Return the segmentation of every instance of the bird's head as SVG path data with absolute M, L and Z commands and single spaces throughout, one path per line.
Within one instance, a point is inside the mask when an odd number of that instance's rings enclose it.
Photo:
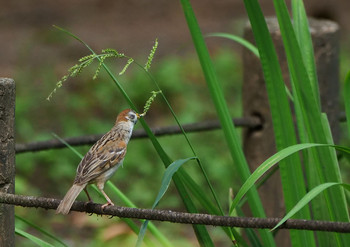
M 140 115 L 134 111 L 130 109 L 125 109 L 127 110 L 124 110 L 119 114 L 117 118 L 116 123 L 124 121 L 125 122 L 133 122 L 131 123 L 136 124 L 138 119 L 140 118 Z

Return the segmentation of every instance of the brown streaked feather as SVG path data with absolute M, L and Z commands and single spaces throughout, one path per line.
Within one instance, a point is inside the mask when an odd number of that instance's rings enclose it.
M 125 158 L 127 144 L 123 141 L 116 142 L 110 139 L 102 146 L 97 143 L 91 148 L 80 163 L 78 167 L 76 177 L 74 183 L 77 184 L 88 183 L 92 183 L 101 175 L 114 166 L 119 163 Z

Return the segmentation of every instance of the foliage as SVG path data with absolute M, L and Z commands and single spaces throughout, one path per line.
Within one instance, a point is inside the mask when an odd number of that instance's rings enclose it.
M 348 208 L 342 186 L 348 188 L 342 181 L 339 170 L 339 164 L 335 154 L 326 116 L 321 112 L 315 67 L 305 11 L 301 1 L 296 0 L 292 1 L 295 23 L 291 23 L 284 1 L 274 1 L 276 11 L 285 47 L 292 83 L 292 96 L 297 118 L 297 128 L 302 144 L 298 144 L 288 99 L 276 54 L 257 0 L 244 1 L 252 26 L 258 50 L 246 43 L 260 57 L 265 77 L 274 126 L 276 144 L 279 152 L 264 162 L 254 173 L 250 174 L 241 146 L 238 130 L 233 126 L 231 121 L 232 111 L 239 112 L 239 107 L 231 108 L 232 104 L 225 92 L 232 92 L 238 86 L 228 83 L 228 78 L 219 78 L 222 73 L 232 77 L 231 69 L 234 59 L 222 63 L 230 68 L 223 73 L 219 70 L 220 60 L 211 59 L 189 0 L 181 0 L 182 5 L 200 63 L 196 70 L 186 67 L 184 60 L 170 59 L 165 61 L 150 74 L 150 66 L 159 42 L 156 40 L 145 66 L 141 66 L 134 59 L 112 49 L 104 49 L 101 54 L 97 54 L 86 44 L 73 34 L 69 34 L 87 47 L 92 53 L 81 58 L 56 85 L 52 93 L 61 93 L 61 105 L 56 102 L 48 112 L 59 115 L 68 105 L 72 105 L 61 119 L 53 125 L 66 136 L 106 130 L 109 126 L 94 118 L 87 124 L 88 116 L 99 116 L 101 108 L 107 107 L 109 113 L 101 113 L 111 119 L 111 112 L 116 112 L 111 103 L 120 105 L 127 104 L 135 109 L 146 101 L 146 93 L 155 88 L 149 102 L 153 101 L 157 91 L 162 97 L 162 103 L 154 104 L 148 115 L 159 121 L 169 112 L 173 117 L 163 121 L 167 123 L 176 122 L 181 127 L 180 121 L 199 121 L 210 116 L 218 116 L 223 126 L 223 132 L 207 133 L 190 139 L 185 133 L 179 137 L 155 138 L 146 122 L 142 119 L 141 124 L 149 135 L 152 145 L 143 141 L 130 142 L 129 153 L 138 153 L 127 157 L 128 169 L 120 169 L 119 176 L 126 178 L 119 187 L 125 189 L 130 198 L 136 198 L 137 205 L 149 207 L 158 188 L 157 184 L 162 184 L 160 193 L 169 200 L 155 201 L 165 207 L 183 207 L 190 212 L 206 211 L 212 214 L 230 214 L 235 210 L 241 215 L 239 200 L 247 193 L 246 200 L 255 216 L 264 217 L 265 214 L 254 184 L 271 167 L 279 161 L 285 199 L 286 209 L 291 211 L 284 220 L 290 217 L 325 219 L 337 221 L 349 221 Z M 38 194 L 42 195 L 46 193 L 38 190 L 41 184 L 62 184 L 62 177 L 69 183 L 76 167 L 66 164 L 77 164 L 78 160 L 71 161 L 68 151 L 51 151 L 39 156 L 27 154 L 16 158 L 20 165 L 16 181 L 19 193 Z M 311 233 L 304 231 L 290 231 L 293 246 L 314 246 L 317 241 L 322 246 L 342 246 L 349 242 L 347 235 L 318 233 L 316 237 Z M 165 167 L 171 167 L 172 158 L 177 161 L 190 156 L 196 156 L 198 167 L 188 167 L 179 169 L 172 177 L 183 204 L 180 203 L 177 195 L 171 195 L 172 186 L 165 195 L 170 179 L 165 183 L 159 182 L 164 169 L 157 164 L 163 163 Z M 247 230 L 247 235 L 251 244 L 274 246 L 273 235 L 266 230 L 259 230 L 261 241 L 255 232 Z M 126 58 L 127 62 L 119 74 L 126 77 L 127 84 L 121 83 L 106 63 L 106 58 Z M 216 241 L 205 226 L 192 226 L 198 241 L 203 246 L 213 246 Z M 228 242 L 238 243 L 244 246 L 250 244 L 241 238 L 241 233 L 235 229 L 221 228 Z M 33 139 L 36 133 L 43 133 L 39 126 L 34 132 L 34 127 L 21 122 L 17 127 L 20 134 L 27 140 Z M 84 84 L 78 83 L 78 90 L 73 86 L 65 91 L 56 92 L 68 78 L 80 75 Z M 112 94 L 109 86 L 102 84 L 97 86 L 92 81 L 98 77 L 103 81 L 112 79 L 121 94 Z M 35 120 L 35 110 L 29 114 L 24 110 L 34 106 L 19 102 L 19 112 Z M 28 176 L 31 172 L 33 177 L 39 173 L 47 174 L 43 181 L 28 182 Z M 132 63 L 141 68 L 142 73 L 134 72 L 127 76 L 126 70 Z M 238 191 L 236 197 L 227 201 L 228 187 Z M 53 186 L 46 191 L 49 195 L 54 191 L 61 194 L 66 189 Z M 305 163 L 303 168 L 300 158 L 295 152 L 311 147 L 302 153 Z M 202 95 L 196 93 L 204 88 L 203 80 L 205 80 L 209 93 Z M 112 227 L 115 222 L 102 221 L 101 225 L 105 228 Z M 133 222 L 126 222 L 135 233 L 139 231 Z M 113 188 L 115 194 L 123 198 L 124 203 L 130 200 Z M 97 70 L 89 70 L 93 60 L 98 62 Z M 242 188 L 231 181 L 239 181 L 238 177 L 243 180 Z M 91 81 L 88 76 L 84 77 L 83 70 L 93 74 Z M 346 95 L 349 94 L 349 76 L 346 80 Z M 30 235 L 18 229 L 18 233 L 30 239 Z M 231 35 L 217 34 L 242 42 Z M 25 209 L 17 209 L 18 214 L 24 214 Z M 53 169 L 45 164 L 56 167 L 60 164 L 60 169 Z M 202 145 L 209 141 L 218 145 Z M 311 208 L 303 207 L 311 200 Z M 151 245 L 151 241 L 145 237 L 146 244 Z M 230 203 L 230 210 L 222 206 Z M 216 169 L 220 163 L 224 169 Z M 210 97 L 214 106 L 206 99 Z M 302 169 L 306 171 L 306 182 Z M 173 108 L 180 112 L 178 117 Z M 227 145 L 221 145 L 224 138 Z M 198 79 L 198 85 L 192 82 Z M 79 96 L 73 95 L 79 90 Z M 200 74 L 201 68 L 205 77 Z M 34 237 L 33 241 L 41 241 Z M 147 103 L 145 109 L 150 109 Z M 322 168 L 327 164 L 327 170 Z M 103 69 L 107 73 L 102 75 Z M 69 119 L 71 113 L 74 117 Z M 85 147 L 78 150 L 84 151 Z

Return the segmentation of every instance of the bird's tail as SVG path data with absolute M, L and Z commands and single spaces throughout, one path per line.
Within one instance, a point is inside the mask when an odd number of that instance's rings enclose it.
M 56 214 L 60 214 L 58 213 L 64 214 L 68 214 L 75 200 L 82 190 L 85 188 L 86 184 L 81 185 L 73 184 L 73 185 L 68 191 L 63 199 L 60 203 L 56 211 Z

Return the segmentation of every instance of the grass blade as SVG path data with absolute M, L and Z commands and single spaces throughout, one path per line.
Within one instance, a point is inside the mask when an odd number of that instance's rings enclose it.
M 155 200 L 154 204 L 152 205 L 152 209 L 154 209 L 158 204 L 161 199 L 167 190 L 170 184 L 172 178 L 175 173 L 183 164 L 191 160 L 193 160 L 197 158 L 195 157 L 189 157 L 191 158 L 182 159 L 174 161 L 170 166 L 166 169 L 161 182 L 161 187 Z
M 67 247 L 67 245 L 59 239 L 52 234 L 40 227 L 17 215 L 15 215 L 15 218 L 22 221 L 23 222 L 32 227 L 46 236 L 52 239 L 58 243 L 62 246 L 66 246 Z
M 327 144 L 326 144 L 304 143 L 306 144 L 297 144 L 286 148 L 278 152 L 269 158 L 260 165 L 252 174 L 241 187 L 231 204 L 230 209 L 230 214 L 235 208 L 243 197 L 254 185 L 267 171 L 279 162 L 289 156 L 297 152 L 307 148 L 316 147 L 326 146 L 328 147 L 331 145 Z
M 297 41 L 298 40 L 300 49 L 302 54 L 302 58 L 309 78 L 311 89 L 316 97 L 314 102 L 320 107 L 320 99 L 316 68 L 309 24 L 303 2 L 302 0 L 292 0 L 293 25 Z M 318 155 L 313 153 L 316 151 L 312 150 L 311 155 L 308 153 L 304 153 L 305 160 L 312 159 L 314 164 L 320 164 L 313 166 L 308 166 L 306 169 L 306 175 L 309 187 L 314 187 L 320 183 L 320 179 L 313 174 L 318 174 L 317 168 L 321 165 L 318 158 L 312 158 Z M 311 203 L 311 207 L 315 214 L 315 218 L 322 219 L 329 218 L 328 214 L 326 199 L 322 196 L 314 199 Z M 296 108 L 299 113 L 297 117 L 298 126 L 301 139 L 306 141 L 309 139 L 306 134 L 304 124 L 303 126 L 304 119 L 302 116 L 302 110 L 299 101 L 295 100 L 298 104 L 299 109 Z M 334 245 L 334 237 L 331 233 L 317 232 L 316 235 L 321 246 L 325 246 Z M 337 164 L 337 160 L 334 159 L 335 153 L 331 153 L 329 157 L 333 157 L 333 164 Z M 324 120 L 323 125 L 328 126 L 328 120 Z M 328 142 L 333 144 L 333 141 Z M 325 137 L 328 139 L 333 139 Z
M 170 111 L 174 118 L 191 150 L 193 155 L 197 157 L 197 155 L 192 144 L 191 143 L 187 135 L 187 134 L 180 123 L 174 111 L 166 97 L 162 91 L 159 85 L 155 79 L 149 71 L 146 71 L 141 65 L 136 62 L 134 63 L 137 65 L 145 71 L 151 80 L 155 85 L 158 91 L 160 91 L 163 98 Z M 215 201 L 218 207 L 220 212 L 218 214 L 224 215 L 224 212 L 222 208 L 217 195 L 214 190 L 214 188 L 212 185 L 201 161 L 198 157 L 196 160 L 199 167 L 207 183 Z M 210 204 L 212 204 L 207 197 L 207 193 L 200 193 L 199 199 L 203 198 L 207 198 L 208 200 L 205 200 Z M 229 235 L 229 236 L 233 237 L 232 236 L 231 228 L 223 228 L 226 230 L 228 229 Z M 193 189 L 193 187 L 190 186 L 192 186 L 196 186 L 195 182 L 190 185 L 189 189 Z M 191 180 L 193 180 L 188 176 L 187 175 L 187 179 L 182 181 Z M 206 205 L 202 204 L 203 205 L 206 207 Z M 201 191 L 203 192 L 202 188 Z
M 188 189 L 191 194 L 196 198 L 208 213 L 215 215 L 223 215 L 218 207 L 215 206 L 212 201 L 210 201 L 202 187 L 195 183 L 187 173 L 180 173 L 180 178 L 184 183 Z M 233 241 L 234 239 L 238 240 L 238 236 L 228 227 L 222 227 L 222 228 L 230 239 Z
M 245 0 L 244 2 L 250 21 L 257 47 L 258 47 L 270 106 L 274 132 L 277 149 L 279 151 L 290 146 L 297 144 L 297 142 L 290 105 L 286 94 L 287 90 L 283 80 L 282 73 L 272 39 L 260 6 L 257 0 Z M 306 188 L 300 159 L 298 155 L 293 155 L 283 160 L 279 166 L 280 170 L 285 206 L 287 210 L 291 209 L 306 193 Z M 307 231 L 299 231 L 289 230 L 293 246 L 300 246 L 302 245 L 315 246 L 313 234 Z M 298 217 L 306 219 L 310 219 L 310 213 L 307 207 L 298 213 Z
M 256 46 L 253 45 L 253 44 L 246 40 L 238 36 L 232 34 L 224 33 L 211 33 L 205 36 L 210 37 L 219 37 L 229 39 L 236 42 L 240 44 L 249 50 L 258 57 L 260 57 L 259 52 L 259 51 Z
M 232 122 L 222 89 L 217 80 L 216 76 L 209 54 L 191 5 L 189 0 L 181 0 L 182 6 L 192 38 L 207 84 L 224 132 L 225 138 L 231 154 L 231 156 L 242 179 L 244 180 L 248 178 L 250 174 L 249 168 L 243 152 L 238 134 Z M 265 213 L 256 189 L 253 189 L 249 191 L 248 199 L 249 205 L 252 210 L 253 215 L 257 217 L 265 217 Z M 272 236 L 267 230 L 259 230 L 264 243 L 267 246 L 274 246 L 275 244 Z
M 325 132 L 324 125 L 319 104 L 304 64 L 301 51 L 288 13 L 288 10 L 284 1 L 274 0 L 274 4 L 281 31 L 287 59 L 291 76 L 296 90 L 294 100 L 298 100 L 301 108 L 304 122 L 310 142 L 317 143 L 327 143 L 327 133 Z M 341 183 L 339 167 L 338 163 L 334 161 L 334 150 L 325 148 L 322 152 L 318 149 L 315 150 L 314 160 L 318 173 L 320 179 L 320 183 L 335 182 Z M 348 209 L 346 204 L 344 191 L 342 187 L 333 187 L 324 192 L 325 199 L 327 210 L 329 220 L 336 221 L 349 221 L 349 216 Z M 346 245 L 350 240 L 349 235 L 343 235 L 335 234 L 336 242 L 338 246 Z M 316 218 L 321 217 L 316 215 L 320 212 L 314 212 Z M 327 167 L 326 171 L 323 167 Z
M 344 85 L 344 100 L 346 116 L 346 121 L 348 132 L 349 137 L 350 135 L 350 71 L 349 71 L 346 77 Z
M 302 208 L 305 206 L 313 199 L 318 195 L 322 193 L 325 190 L 333 186 L 343 186 L 345 189 L 350 190 L 350 185 L 346 184 L 336 183 L 324 183 L 326 184 L 321 184 L 314 188 L 305 195 L 295 206 L 292 210 L 288 212 L 284 218 L 272 229 L 270 230 L 272 231 L 276 229 L 280 226 L 287 220 L 290 218 L 297 212 Z
M 297 144 L 286 148 L 278 152 L 270 157 L 259 166 L 251 175 L 242 186 L 233 200 L 230 206 L 230 215 L 243 197 L 266 172 L 282 160 L 295 153 L 302 150 L 315 147 L 323 147 L 327 148 L 332 147 L 340 151 L 350 154 L 350 148 L 342 146 L 326 144 L 309 143 L 305 143 L 301 144 Z
M 52 244 L 46 242 L 46 241 L 41 240 L 41 239 L 26 232 L 20 229 L 16 228 L 15 227 L 15 232 L 16 234 L 21 236 L 30 240 L 36 244 L 42 247 L 54 247 L 54 245 L 50 245 Z
M 165 171 L 161 182 L 161 186 L 157 196 L 152 207 L 153 210 L 158 204 L 161 199 L 167 190 L 169 186 L 173 176 L 182 165 L 187 162 L 191 160 L 196 159 L 196 157 L 190 157 L 190 158 L 178 160 L 175 161 L 170 165 L 168 167 Z M 145 235 L 149 220 L 145 220 L 147 221 L 144 221 L 140 229 L 136 246 L 141 246 L 143 239 Z
M 155 239 L 156 239 L 160 242 L 162 246 L 171 247 L 173 246 L 169 240 L 162 234 L 152 222 L 149 222 L 148 227 L 149 231 L 151 232 Z M 124 205 L 128 207 L 137 208 L 137 206 L 118 189 L 111 181 L 107 181 L 106 185 L 116 194 L 118 198 L 120 198 Z M 134 232 L 138 234 L 139 232 L 139 226 L 132 221 L 134 220 L 124 218 L 123 219 Z M 154 244 L 147 238 L 145 238 L 144 241 L 148 246 L 153 246 Z M 97 188 L 96 189 L 97 192 L 100 192 Z
M 314 91 L 314 95 L 318 98 L 315 99 L 319 106 L 321 105 L 319 95 L 319 89 L 317 75 L 316 66 L 314 57 L 314 53 L 311 36 L 309 28 L 309 24 L 307 16 L 304 5 L 302 0 L 291 0 L 292 6 L 293 24 L 297 40 L 298 40 L 301 51 L 303 55 L 302 57 L 311 83 L 312 90 Z

